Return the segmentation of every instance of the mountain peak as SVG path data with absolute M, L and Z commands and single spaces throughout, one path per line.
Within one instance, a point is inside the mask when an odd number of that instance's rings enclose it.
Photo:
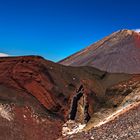
M 131 35 L 129 36 L 133 35 L 131 36 L 136 35 L 140 36 L 140 33 L 138 31 L 127 29 L 123 29 L 121 30 L 120 30 L 116 32 L 115 33 L 123 35 Z
M 89 46 L 88 47 L 61 61 L 60 60 L 60 64 L 66 65 L 77 66 L 91 66 L 99 69 L 105 71 L 113 73 L 134 73 L 132 74 L 140 73 L 140 35 L 139 33 L 132 30 L 123 29 L 116 32 Z

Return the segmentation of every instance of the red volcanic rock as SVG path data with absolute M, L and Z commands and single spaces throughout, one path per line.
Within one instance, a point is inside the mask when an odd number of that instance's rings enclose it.
M 122 30 L 117 32 L 116 32 L 95 43 L 88 47 L 70 56 L 59 62 L 60 64 L 74 66 L 92 66 L 101 70 L 113 73 L 122 73 L 139 74 L 140 72 L 140 34 L 136 32 L 129 30 Z
M 7 61 L 8 62 L 2 62 L 4 60 L 1 60 L 0 68 L 1 67 L 3 71 L 4 69 L 4 73 L 1 73 L 1 80 L 0 80 L 2 84 L 7 84 L 8 86 L 12 86 L 18 89 L 22 89 L 25 90 L 29 93 L 30 93 L 34 96 L 49 110 L 50 110 L 53 108 L 57 107 L 57 102 L 56 104 L 49 90 L 50 89 L 52 88 L 53 84 L 51 80 L 48 75 L 44 76 L 40 69 L 44 68 L 40 66 L 39 61 L 41 59 L 35 58 L 34 57 L 32 61 L 31 58 L 25 57 L 24 59 L 20 58 L 16 60 L 8 58 Z M 47 90 L 45 90 L 45 85 L 47 88 Z M 38 61 L 38 62 L 36 61 L 37 59 Z M 47 74 L 47 69 L 46 72 Z M 45 98 L 46 97 L 48 98 Z

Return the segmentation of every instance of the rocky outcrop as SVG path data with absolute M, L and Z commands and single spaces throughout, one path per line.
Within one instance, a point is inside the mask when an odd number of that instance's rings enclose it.
M 69 118 L 71 120 L 75 120 L 80 122 L 81 123 L 87 123 L 89 121 L 90 117 L 89 113 L 88 112 L 89 102 L 87 100 L 88 93 L 86 93 L 84 92 L 84 88 L 82 84 L 76 92 L 76 96 L 75 94 L 71 100 L 71 105 L 70 109 Z

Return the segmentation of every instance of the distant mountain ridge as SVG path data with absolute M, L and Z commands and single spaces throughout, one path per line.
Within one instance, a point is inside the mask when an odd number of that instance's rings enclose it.
M 130 30 L 122 30 L 115 32 L 112 34 L 95 43 L 84 49 L 60 61 L 59 63 L 64 65 L 77 66 L 91 66 L 99 69 L 105 71 L 113 73 L 123 73 L 136 74 L 140 73 L 140 33 Z

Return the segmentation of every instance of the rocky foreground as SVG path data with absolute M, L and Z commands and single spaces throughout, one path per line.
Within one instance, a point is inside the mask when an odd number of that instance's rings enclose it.
M 101 140 L 139 140 L 140 138 L 140 102 L 133 104 L 122 111 L 118 114 L 115 115 L 110 118 L 111 119 L 106 121 L 108 122 L 104 122 L 95 127 L 88 131 L 75 134 L 76 135 L 69 135 L 66 137 L 61 138 L 64 140 Z

